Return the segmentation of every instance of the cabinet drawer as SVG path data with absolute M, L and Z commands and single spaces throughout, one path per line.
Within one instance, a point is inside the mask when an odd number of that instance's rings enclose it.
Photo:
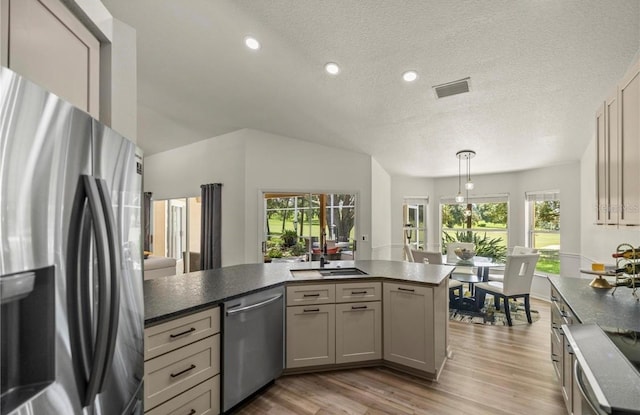
M 309 285 L 291 286 L 287 287 L 287 306 L 291 306 L 311 304 L 327 304 L 335 302 L 335 284 L 323 284 L 319 285 Z
M 220 374 L 206 381 L 145 413 L 147 415 L 172 415 L 176 414 L 207 415 L 214 415 L 219 413 L 220 409 Z
M 219 373 L 220 355 L 220 334 L 204 339 L 145 362 L 145 408 L 152 408 L 187 390 Z
M 220 308 L 217 307 L 193 314 L 151 327 L 145 329 L 145 337 L 144 341 L 145 349 L 145 360 L 150 359 L 215 334 L 220 331 Z
M 359 301 L 381 301 L 381 282 L 362 282 L 360 283 L 354 283 L 336 284 L 336 302 L 341 303 Z

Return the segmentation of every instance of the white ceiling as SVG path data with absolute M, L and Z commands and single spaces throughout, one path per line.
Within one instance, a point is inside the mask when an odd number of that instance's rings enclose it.
M 102 0 L 114 16 L 137 29 L 139 129 L 138 143 L 148 155 L 246 127 L 360 152 L 372 155 L 390 174 L 429 177 L 457 175 L 456 151 L 469 148 L 478 152 L 472 163 L 473 174 L 521 170 L 579 160 L 593 134 L 595 110 L 631 63 L 640 47 L 640 0 L 261 0 Z M 471 92 L 437 100 L 431 86 L 470 76 Z M 250 33 L 259 39 L 263 46 L 257 53 L 243 46 L 243 38 Z M 329 76 L 322 68 L 327 61 L 337 61 L 343 69 L 338 76 Z M 405 83 L 400 76 L 407 69 L 417 70 L 420 76 L 415 83 Z

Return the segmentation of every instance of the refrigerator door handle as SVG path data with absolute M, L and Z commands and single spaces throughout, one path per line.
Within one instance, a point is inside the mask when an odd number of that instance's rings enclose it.
M 69 292 L 67 296 L 71 347 L 79 394 L 83 406 L 91 405 L 99 391 L 101 381 L 104 376 L 105 364 L 107 357 L 109 326 L 109 308 L 112 296 L 110 283 L 111 273 L 111 262 L 109 258 L 108 232 L 102 205 L 97 185 L 91 176 L 82 175 L 74 202 L 73 211 L 69 232 L 69 242 L 67 270 Z M 98 273 L 97 314 L 95 321 L 95 344 L 92 340 L 91 299 L 92 288 L 88 272 L 91 268 L 90 243 L 91 227 L 94 231 Z M 83 275 L 78 275 L 78 267 Z
M 111 297 L 109 307 L 109 329 L 107 338 L 108 340 L 103 372 L 100 379 L 99 390 L 101 390 L 113 359 L 115 348 L 119 322 L 120 300 L 120 279 L 121 263 L 118 231 L 113 213 L 112 203 L 107 184 L 103 179 L 95 178 L 96 185 L 99 193 L 106 226 L 108 243 L 110 267 L 110 287 Z

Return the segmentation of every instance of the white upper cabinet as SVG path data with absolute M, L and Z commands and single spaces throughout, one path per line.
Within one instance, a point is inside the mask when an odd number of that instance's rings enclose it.
M 640 63 L 636 63 L 601 107 L 596 114 L 596 223 L 606 225 L 640 225 L 640 189 L 638 185 L 640 178 Z
M 37 83 L 95 117 L 99 119 L 99 73 L 100 41 L 58 0 L 0 0 L 2 40 L 1 51 L 1 64 Z
M 618 123 L 619 133 L 619 150 L 618 167 L 620 212 L 619 225 L 640 225 L 640 188 L 638 184 L 640 180 L 640 62 L 635 64 L 619 85 L 619 119 Z

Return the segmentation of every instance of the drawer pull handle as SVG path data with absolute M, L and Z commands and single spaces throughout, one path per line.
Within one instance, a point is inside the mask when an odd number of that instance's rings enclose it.
M 351 293 L 352 295 L 363 294 L 367 294 L 367 291 L 352 291 Z
M 399 292 L 400 291 L 415 292 L 415 290 L 413 289 L 409 289 L 401 287 L 398 287 Z
M 556 302 L 558 301 L 558 298 L 557 297 L 552 295 L 551 297 L 551 301 Z
M 196 365 L 191 364 L 190 367 L 183 370 L 177 373 L 172 373 L 169 375 L 173 378 L 177 377 L 183 374 L 196 368 Z
M 191 409 L 187 415 L 194 415 L 198 412 L 194 409 Z
M 365 305 L 361 305 L 363 306 L 352 306 L 351 308 L 352 310 L 367 309 L 367 306 Z
M 193 327 L 191 327 L 191 328 L 185 331 L 175 334 L 170 334 L 170 337 L 173 338 L 181 337 L 182 336 L 190 333 L 195 331 L 197 330 Z
M 303 294 L 303 297 L 318 297 L 321 295 L 318 293 L 314 293 L 316 294 Z
M 318 308 L 315 308 L 311 309 L 304 309 L 303 312 L 318 312 L 321 310 Z

